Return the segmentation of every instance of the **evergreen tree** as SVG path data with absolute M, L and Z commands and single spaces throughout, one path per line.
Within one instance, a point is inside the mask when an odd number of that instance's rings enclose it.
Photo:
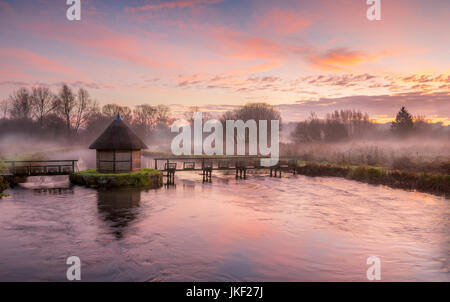
M 413 119 L 409 112 L 408 112 L 404 106 L 402 106 L 401 110 L 398 112 L 395 121 L 392 122 L 391 126 L 391 130 L 396 133 L 399 134 L 404 135 L 412 132 L 414 126 Z

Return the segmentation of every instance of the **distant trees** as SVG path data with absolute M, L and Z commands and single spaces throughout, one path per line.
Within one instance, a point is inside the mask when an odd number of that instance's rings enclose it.
M 318 119 L 317 115 L 313 112 L 311 112 L 310 117 L 306 120 L 302 122 L 298 122 L 294 130 L 291 134 L 293 141 L 299 143 L 305 142 L 322 141 L 323 125 L 322 121 Z
M 10 97 L 10 114 L 12 118 L 17 119 L 31 119 L 32 115 L 32 109 L 33 107 L 32 102 L 32 98 L 28 89 L 24 88 L 20 88 L 20 89 L 14 92 Z
M 34 114 L 38 121 L 41 128 L 43 127 L 45 118 L 54 110 L 57 104 L 54 96 L 48 87 L 33 87 L 31 92 L 32 106 Z
M 68 134 L 70 135 L 72 131 L 77 134 L 81 127 L 85 125 L 91 115 L 99 110 L 97 103 L 90 98 L 88 91 L 81 87 L 75 95 L 71 88 L 64 84 L 61 88 L 58 95 L 56 96 L 55 105 L 56 112 L 65 122 L 65 126 Z
M 174 120 L 170 116 L 170 109 L 168 106 L 162 105 L 153 106 L 148 104 L 143 104 L 135 107 L 133 111 L 132 120 L 131 124 L 138 134 L 144 137 L 148 137 L 156 128 L 160 127 L 167 128 Z
M 227 120 L 225 119 L 236 120 L 243 120 L 244 122 L 252 119 L 256 121 L 265 120 L 269 121 L 272 120 L 279 120 L 281 125 L 281 115 L 279 111 L 271 105 L 266 103 L 249 103 L 239 108 L 228 112 L 227 112 L 222 116 L 221 120 Z
M 396 134 L 402 135 L 406 135 L 411 133 L 414 129 L 414 123 L 413 118 L 403 105 L 402 107 L 398 113 L 397 112 L 396 119 L 391 124 L 391 131 Z
M 297 143 L 318 141 L 331 142 L 337 142 L 352 138 L 362 137 L 368 133 L 373 129 L 373 125 L 370 121 L 367 113 L 363 114 L 362 112 L 354 110 L 336 110 L 326 116 L 323 120 L 319 119 L 315 113 L 311 113 L 311 116 L 305 121 L 297 123 L 295 130 L 291 134 L 292 139 Z
M 225 112 L 220 118 L 220 120 L 223 126 L 223 131 L 226 131 L 226 120 L 232 120 L 236 121 L 241 120 L 244 122 L 246 122 L 253 119 L 256 123 L 256 140 L 260 140 L 260 121 L 267 121 L 267 140 L 270 145 L 272 133 L 272 128 L 271 121 L 276 120 L 279 122 L 279 130 L 282 126 L 282 122 L 281 115 L 278 109 L 271 105 L 266 103 L 249 103 L 234 110 Z M 238 139 L 242 139 L 246 144 L 245 148 L 249 151 L 251 139 L 250 138 L 250 129 L 248 129 L 244 135 L 238 137 L 238 133 L 236 130 L 234 136 L 235 147 L 234 145 L 236 155 L 237 151 L 237 143 Z
M 78 134 L 80 127 L 84 127 L 87 121 L 91 115 L 99 111 L 99 107 L 96 101 L 92 100 L 89 95 L 88 91 L 81 87 L 78 91 L 76 100 L 75 109 L 75 117 L 73 125 L 74 132 Z
M 133 112 L 133 120 L 132 125 L 141 135 L 146 136 L 150 133 L 150 130 L 154 128 L 156 124 L 156 111 L 157 111 L 155 107 L 148 104 L 137 105 Z
M 170 109 L 169 107 L 165 105 L 160 104 L 156 106 L 156 113 L 155 111 L 156 117 L 156 126 L 163 124 L 166 125 L 173 124 L 171 123 L 175 120 L 170 116 Z
M 9 111 L 9 99 L 3 99 L 0 103 L 0 115 L 3 119 L 7 118 Z
M 80 88 L 76 94 L 72 90 L 68 85 L 63 85 L 56 96 L 48 87 L 41 86 L 29 88 L 22 87 L 12 93 L 9 98 L 0 102 L 0 113 L 3 120 L 3 129 L 8 129 L 14 131 L 36 131 L 32 123 L 36 123 L 41 130 L 41 134 L 61 133 L 61 127 L 66 129 L 65 134 L 71 136 L 78 133 L 81 128 L 85 127 L 87 120 L 92 113 L 98 110 L 98 105 L 90 98 L 87 90 Z
M 161 146 L 166 146 L 168 140 L 171 136 L 170 126 L 175 120 L 167 105 L 158 105 L 142 104 L 132 108 L 116 104 L 107 104 L 100 108 L 96 101 L 92 99 L 87 90 L 83 88 L 76 90 L 64 84 L 59 88 L 55 94 L 47 87 L 20 88 L 12 93 L 9 97 L 0 102 L 0 136 L 19 133 L 45 138 L 67 139 L 67 141 L 88 144 L 100 134 L 109 124 L 116 114 L 120 113 L 123 120 L 128 123 L 139 136 Z M 297 123 L 290 136 L 295 143 L 313 142 L 340 142 L 352 139 L 385 136 L 390 133 L 395 134 L 396 139 L 410 133 L 417 135 L 440 137 L 450 137 L 450 127 L 428 122 L 423 116 L 412 116 L 403 106 L 391 124 L 390 130 L 384 125 L 379 126 L 370 120 L 368 115 L 356 110 L 337 110 L 328 114 L 323 118 L 318 118 L 314 112 L 305 120 Z M 281 129 L 281 115 L 277 108 L 265 103 L 250 103 L 226 112 L 216 118 L 223 124 L 224 132 L 226 120 L 241 120 L 246 121 L 255 120 L 258 132 L 260 120 L 279 120 Z M 184 115 L 188 121 L 192 122 L 193 113 L 202 111 L 200 107 L 192 107 Z M 203 111 L 203 117 L 204 121 L 214 118 L 210 112 Z M 244 140 L 248 142 L 249 130 L 246 130 Z M 271 125 L 269 121 L 267 134 L 271 135 Z M 235 143 L 238 134 L 236 130 Z
M 100 134 L 118 113 L 143 139 L 149 138 L 162 143 L 170 134 L 169 126 L 173 123 L 174 119 L 171 115 L 170 108 L 165 105 L 156 105 L 144 104 L 136 106 L 133 110 L 128 107 L 115 104 L 107 104 L 100 108 L 97 102 L 92 99 L 88 91 L 83 88 L 75 90 L 64 83 L 55 94 L 47 87 L 39 86 L 28 89 L 24 87 L 14 91 L 7 99 L 0 101 L 0 136 L 5 135 L 22 133 L 28 135 L 36 135 L 42 138 L 48 137 L 54 138 L 58 136 L 63 139 L 73 142 L 89 143 Z
M 75 103 L 75 96 L 70 88 L 65 84 L 61 88 L 56 98 L 56 111 L 59 116 L 65 121 L 66 130 L 69 135 L 71 131 L 71 121 L 73 117 L 74 113 Z
M 102 107 L 102 112 L 103 114 L 111 119 L 115 117 L 119 112 L 122 118 L 122 119 L 130 123 L 132 119 L 132 112 L 130 108 L 126 106 L 122 106 L 117 104 L 107 104 Z

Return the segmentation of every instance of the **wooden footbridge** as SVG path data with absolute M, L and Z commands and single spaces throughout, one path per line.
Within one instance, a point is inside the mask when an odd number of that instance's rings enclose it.
M 248 170 L 252 170 L 263 169 L 270 170 L 269 177 L 281 177 L 282 172 L 286 172 L 296 174 L 298 166 L 298 159 L 291 157 L 284 157 L 280 158 L 277 164 L 269 167 L 261 165 L 261 160 L 268 160 L 270 157 L 254 156 L 234 156 L 212 157 L 200 157 L 194 156 L 190 157 L 176 157 L 154 158 L 154 168 L 163 171 L 168 184 L 174 184 L 175 173 L 185 171 L 200 171 L 204 182 L 211 182 L 212 171 L 220 171 L 235 170 L 235 178 L 246 179 Z
M 5 165 L 6 171 L 3 175 L 26 177 L 27 176 L 40 176 L 63 175 L 69 175 L 77 170 L 77 160 L 49 160 L 45 161 L 38 160 L 34 161 L 4 161 Z

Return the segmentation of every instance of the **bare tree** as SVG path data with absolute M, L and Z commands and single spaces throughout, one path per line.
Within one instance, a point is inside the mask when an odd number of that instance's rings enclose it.
M 157 114 L 156 116 L 157 111 L 156 107 L 152 106 L 148 104 L 137 105 L 133 112 L 133 126 L 141 133 L 146 136 L 149 134 L 151 130 L 155 128 L 157 120 Z
M 259 135 L 260 131 L 259 127 L 260 121 L 267 120 L 267 129 L 268 137 L 271 137 L 272 133 L 271 122 L 273 120 L 279 120 L 279 129 L 282 125 L 281 118 L 281 114 L 276 108 L 269 104 L 265 103 L 250 103 L 231 111 L 225 112 L 220 119 L 224 126 L 223 128 L 225 132 L 226 120 L 241 120 L 245 122 L 252 120 L 256 121 L 257 129 L 257 138 L 259 141 Z M 249 138 L 250 132 L 246 131 L 243 138 L 247 145 L 250 140 Z M 235 137 L 234 141 L 237 142 L 238 134 L 239 133 L 235 132 Z
M 194 121 L 193 116 L 195 112 L 202 112 L 202 120 L 205 121 L 213 118 L 213 117 L 210 112 L 206 112 L 201 109 L 200 107 L 196 106 L 191 106 L 188 111 L 184 112 L 183 116 L 184 116 L 186 120 L 192 124 L 193 124 Z
M 3 99 L 0 103 L 0 113 L 2 118 L 6 118 L 8 117 L 8 113 L 10 108 L 9 107 L 9 99 Z
M 12 118 L 17 119 L 31 119 L 32 115 L 32 99 L 30 93 L 28 89 L 23 87 L 21 88 L 10 96 L 10 114 Z
M 170 116 L 170 109 L 168 106 L 160 104 L 156 106 L 156 123 L 159 124 L 169 125 L 170 124 L 174 121 L 173 120 Z
M 84 126 L 87 121 L 91 115 L 99 111 L 98 104 L 90 98 L 87 90 L 83 88 L 80 88 L 77 94 L 75 107 L 74 126 L 73 126 L 75 133 L 78 133 L 79 129 Z
M 71 130 L 71 121 L 73 117 L 76 104 L 76 98 L 73 92 L 70 87 L 65 84 L 61 87 L 56 102 L 57 106 L 56 108 L 58 113 L 65 122 L 67 133 L 70 134 Z
M 32 102 L 33 112 L 37 119 L 41 128 L 43 127 L 44 120 L 56 107 L 57 103 L 55 102 L 55 98 L 53 94 L 49 88 L 40 86 L 41 87 L 33 87 L 31 96 Z
M 119 112 L 123 120 L 130 122 L 131 122 L 132 118 L 132 112 L 130 108 L 126 106 L 122 106 L 115 104 L 107 104 L 102 107 L 102 113 L 109 118 L 114 118 Z

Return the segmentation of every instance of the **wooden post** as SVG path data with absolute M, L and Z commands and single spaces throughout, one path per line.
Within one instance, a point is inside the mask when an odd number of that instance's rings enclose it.
M 132 156 L 133 152 L 131 149 L 130 154 L 130 170 L 132 173 L 133 169 L 133 160 Z
M 116 153 L 114 149 L 113 154 L 113 171 L 115 174 L 116 170 Z

